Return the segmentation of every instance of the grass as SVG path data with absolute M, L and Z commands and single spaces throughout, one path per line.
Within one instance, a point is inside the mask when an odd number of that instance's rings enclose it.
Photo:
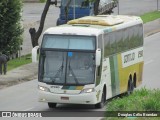
M 147 13 L 146 13 L 140 16 L 144 23 L 146 23 L 157 19 L 160 18 L 160 11 L 155 11 Z
M 142 88 L 142 89 L 134 91 L 132 95 L 128 96 L 124 96 L 121 98 L 115 98 L 108 102 L 107 106 L 106 111 L 160 111 L 160 91 L 159 89 L 153 90 L 148 90 L 144 88 Z M 124 117 L 126 118 L 110 117 L 106 117 L 106 120 L 120 120 L 118 119 L 127 120 L 133 119 L 136 120 L 159 120 L 160 118 L 156 117 L 149 117 L 143 118 L 145 117 L 128 118 Z
M 160 120 L 160 118 L 158 117 L 135 117 L 121 118 L 117 118 L 111 117 L 113 118 L 106 118 L 106 120 Z
M 7 69 L 8 71 L 21 66 L 26 64 L 31 63 L 31 54 L 30 54 L 23 56 L 20 58 L 13 59 L 8 62 L 8 66 Z

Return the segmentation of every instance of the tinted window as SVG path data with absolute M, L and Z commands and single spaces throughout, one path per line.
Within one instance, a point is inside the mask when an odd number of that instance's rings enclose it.
M 43 39 L 42 46 L 42 48 L 48 48 L 63 49 L 71 49 L 86 50 L 95 50 L 95 37 L 81 36 L 64 36 L 60 35 L 62 36 L 54 35 L 45 35 Z
M 104 45 L 105 53 L 104 55 L 106 56 L 121 52 L 126 51 L 130 49 L 134 49 L 135 48 L 143 45 L 143 29 L 142 24 L 140 25 L 138 25 L 123 29 L 109 33 L 104 35 Z

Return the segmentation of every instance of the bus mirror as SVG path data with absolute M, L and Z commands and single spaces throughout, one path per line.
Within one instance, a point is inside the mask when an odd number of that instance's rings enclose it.
M 39 47 L 40 46 L 35 46 L 32 50 L 32 62 L 37 62 L 37 51 Z
M 101 49 L 97 49 L 96 52 L 96 66 L 100 66 L 101 60 Z

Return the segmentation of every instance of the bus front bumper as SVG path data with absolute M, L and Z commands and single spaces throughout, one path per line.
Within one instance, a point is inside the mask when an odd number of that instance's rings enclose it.
M 75 94 L 59 94 L 48 92 L 43 91 L 39 91 L 39 102 L 46 102 L 57 103 L 61 103 L 76 104 L 96 104 L 97 102 L 96 92 L 87 93 Z

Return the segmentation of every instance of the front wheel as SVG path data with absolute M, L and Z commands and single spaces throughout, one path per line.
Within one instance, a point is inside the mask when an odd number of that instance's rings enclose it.
M 56 103 L 48 103 L 49 108 L 55 108 L 56 107 Z
M 95 103 L 95 108 L 103 108 L 105 104 L 106 99 L 105 94 L 105 92 L 103 91 L 101 99 L 101 102 L 96 104 Z

